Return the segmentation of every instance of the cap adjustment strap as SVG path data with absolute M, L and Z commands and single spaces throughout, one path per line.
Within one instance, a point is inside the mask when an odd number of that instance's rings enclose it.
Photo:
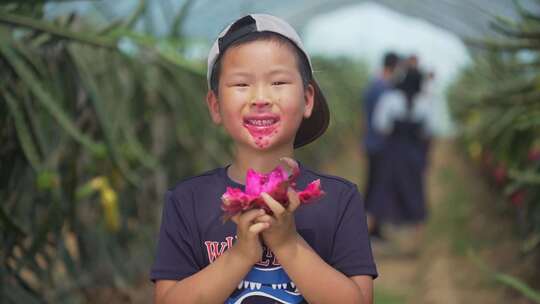
M 229 31 L 222 37 L 218 39 L 218 44 L 220 54 L 235 41 L 250 33 L 257 31 L 256 20 L 252 17 L 248 15 L 234 23 L 231 27 Z

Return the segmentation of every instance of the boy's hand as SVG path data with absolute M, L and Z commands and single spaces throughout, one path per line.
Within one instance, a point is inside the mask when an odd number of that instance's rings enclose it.
M 257 218 L 265 215 L 265 211 L 262 209 L 252 209 L 232 217 L 231 219 L 237 226 L 237 240 L 233 248 L 247 260 L 253 264 L 259 262 L 262 256 L 263 252 L 262 246 L 259 235 L 261 232 L 269 228 L 269 223 L 258 221 Z
M 262 193 L 261 196 L 265 201 L 267 205 L 272 211 L 273 215 L 266 214 L 257 218 L 257 221 L 261 223 L 269 223 L 269 228 L 265 230 L 262 234 L 265 244 L 274 252 L 278 250 L 287 244 L 295 240 L 298 235 L 297 232 L 294 217 L 294 212 L 300 204 L 300 201 L 297 193 L 293 189 L 289 187 L 287 194 L 289 200 L 289 204 L 286 208 L 266 193 Z

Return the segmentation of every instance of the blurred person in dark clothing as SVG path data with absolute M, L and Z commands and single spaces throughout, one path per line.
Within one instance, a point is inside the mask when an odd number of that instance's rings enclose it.
M 373 194 L 382 190 L 380 189 L 381 181 L 381 152 L 384 146 L 385 136 L 376 130 L 373 123 L 373 116 L 376 105 L 382 95 L 393 88 L 393 82 L 396 76 L 397 67 L 399 62 L 399 58 L 397 54 L 393 52 L 387 52 L 384 57 L 382 69 L 378 75 L 372 79 L 363 94 L 363 108 L 365 125 L 364 146 L 368 160 L 368 172 L 366 190 L 366 205 L 368 212 L 368 227 L 371 235 L 380 236 L 376 217 L 369 213 L 369 206 L 376 204 L 375 198 L 378 196 Z
M 374 196 L 374 204 L 367 205 L 368 212 L 374 216 L 379 223 L 388 222 L 413 225 L 416 232 L 416 238 L 411 243 L 419 240 L 423 233 L 424 225 L 427 215 L 425 196 L 424 178 L 427 165 L 427 156 L 430 140 L 434 134 L 435 126 L 432 103 L 428 93 L 422 89 L 424 77 L 417 65 L 417 57 L 411 61 L 407 59 L 404 77 L 396 84 L 395 89 L 387 91 L 382 95 L 374 110 L 373 117 L 373 128 L 385 137 L 385 143 L 379 157 L 384 165 L 379 168 L 380 183 Z

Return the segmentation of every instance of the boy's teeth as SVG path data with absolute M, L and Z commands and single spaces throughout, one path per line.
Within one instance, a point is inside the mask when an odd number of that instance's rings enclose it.
M 248 121 L 250 124 L 258 126 L 266 126 L 271 125 L 275 122 L 274 121 L 273 119 L 262 119 L 264 120 L 256 119 L 252 119 Z

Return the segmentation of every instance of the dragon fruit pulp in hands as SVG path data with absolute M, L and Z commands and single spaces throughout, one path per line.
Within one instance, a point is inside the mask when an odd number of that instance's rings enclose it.
M 295 190 L 296 184 L 296 180 L 300 173 L 299 167 L 296 161 L 289 158 L 283 158 L 282 161 L 289 170 L 286 170 L 283 165 L 278 165 L 274 170 L 267 174 L 259 173 L 252 169 L 247 170 L 245 192 L 237 188 L 227 187 L 226 191 L 222 196 L 222 208 L 225 213 L 225 220 L 239 213 L 254 208 L 262 208 L 268 211 L 271 211 L 260 194 L 266 193 L 286 207 L 289 203 L 287 195 L 287 191 L 289 187 L 293 188 L 298 194 L 301 203 L 307 203 L 311 202 L 315 199 L 321 197 L 325 193 L 321 190 L 319 178 L 312 182 L 302 191 Z

